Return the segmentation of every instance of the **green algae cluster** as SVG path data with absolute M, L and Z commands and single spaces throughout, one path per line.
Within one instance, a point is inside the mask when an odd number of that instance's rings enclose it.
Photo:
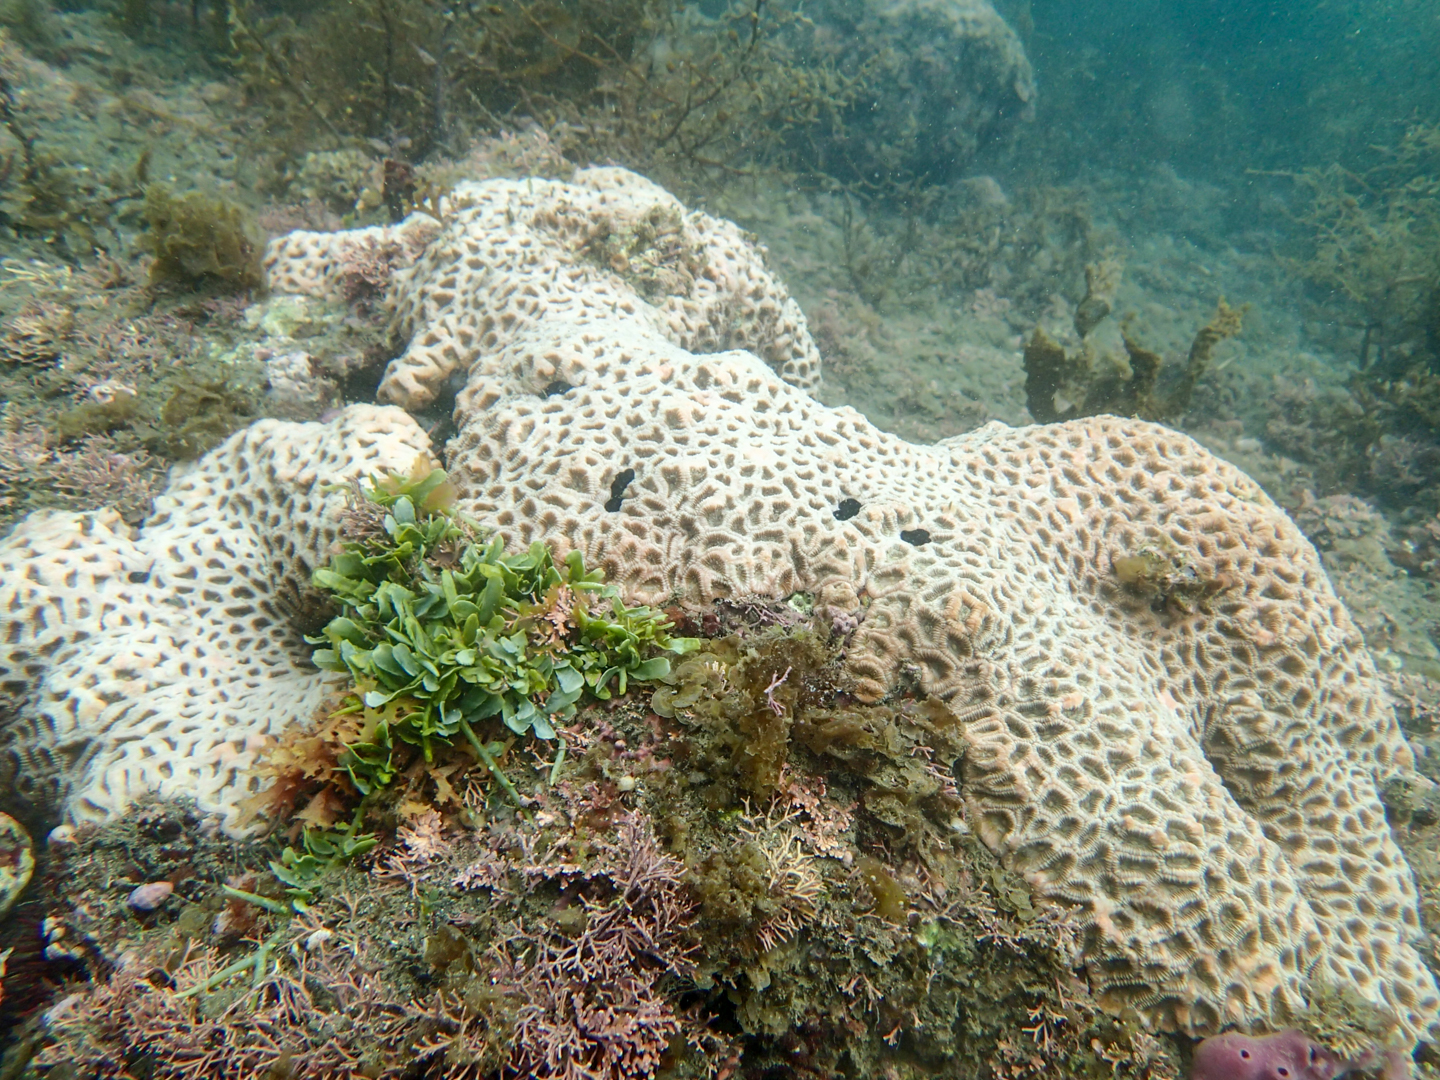
M 346 768 L 362 794 L 384 786 L 394 777 L 393 739 L 418 747 L 427 762 L 434 760 L 437 743 L 448 744 L 461 734 L 485 757 L 473 726 L 495 716 L 516 735 L 556 739 L 556 726 L 572 720 L 581 697 L 601 701 L 626 693 L 631 681 L 651 681 L 670 674 L 670 661 L 661 652 L 684 654 L 699 642 L 669 635 L 667 619 L 646 607 L 627 607 L 599 573 L 586 570 L 578 551 L 557 567 L 547 546 L 536 541 L 525 553 L 505 556 L 503 537 L 483 540 L 474 526 L 448 512 L 455 490 L 438 467 L 414 478 L 381 477 L 364 494 L 378 513 L 380 529 L 351 542 L 314 576 L 314 584 L 335 599 L 342 610 L 313 642 L 330 644 L 314 653 L 315 665 L 356 679 L 358 707 L 387 710 L 364 742 L 349 747 Z

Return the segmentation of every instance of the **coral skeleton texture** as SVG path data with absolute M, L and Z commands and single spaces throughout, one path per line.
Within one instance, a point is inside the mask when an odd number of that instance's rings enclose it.
M 408 348 L 389 368 L 381 395 L 413 409 L 461 381 L 447 463 L 464 509 L 522 548 L 534 540 L 580 552 L 638 602 L 812 594 L 818 615 L 855 628 L 845 652 L 859 695 L 875 701 L 908 680 L 946 699 L 963 722 L 968 749 L 959 783 L 970 825 L 1043 902 L 1071 911 L 1098 994 L 1159 1024 L 1206 1032 L 1233 1021 L 1275 1024 L 1302 1012 L 1313 986 L 1342 984 L 1389 1011 L 1412 1039 L 1436 1028 L 1440 996 L 1413 943 L 1420 932 L 1413 875 L 1391 836 L 1376 789 L 1414 764 L 1368 654 L 1307 541 L 1255 483 L 1173 430 L 1107 417 L 1017 430 L 997 424 L 930 446 L 915 446 L 812 398 L 820 363 L 800 312 L 738 229 L 684 208 L 645 180 L 617 169 L 588 169 L 569 182 L 499 180 L 458 185 L 437 221 L 417 218 L 362 243 L 431 236 L 386 296 Z M 20 735 L 76 757 L 72 817 L 112 815 L 139 790 L 198 791 L 206 808 L 229 814 L 245 791 L 246 738 L 301 719 L 323 689 L 295 646 L 305 574 L 327 547 L 337 506 L 316 485 L 408 461 L 426 440 L 399 411 L 353 407 L 334 426 L 257 424 L 199 463 L 133 541 L 102 515 L 53 515 L 29 522 L 0 546 L 0 678 L 23 702 Z M 360 242 L 343 234 L 295 234 L 272 243 L 266 262 L 272 289 L 332 293 Z M 673 257 L 688 261 L 661 279 L 678 292 L 640 295 L 633 266 Z M 1116 561 L 1141 562 L 1163 552 L 1168 570 L 1161 586 L 1119 580 Z M 684 241 L 646 249 L 647 230 L 678 215 Z M 596 257 L 614 235 L 627 236 L 627 260 Z M 540 975 L 517 955 L 516 979 Z
M 0 735 L 27 783 L 57 771 L 66 774 L 68 815 L 77 820 L 102 820 L 119 814 L 142 792 L 192 798 L 234 830 L 240 823 L 239 803 L 256 780 L 250 766 L 267 736 L 312 718 L 326 691 L 327 681 L 312 665 L 302 635 L 314 618 L 310 571 L 325 561 L 345 508 L 345 495 L 325 487 L 386 468 L 405 469 L 429 446 L 418 426 L 399 409 L 356 405 L 325 425 L 262 421 L 237 434 L 173 482 L 144 526 L 134 535 L 114 511 L 34 513 L 0 544 L 0 694 L 20 705 L 19 715 Z

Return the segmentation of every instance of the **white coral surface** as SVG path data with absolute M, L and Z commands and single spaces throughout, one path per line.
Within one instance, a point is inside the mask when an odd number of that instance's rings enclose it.
M 326 689 L 301 634 L 323 612 L 309 588 L 310 572 L 328 557 L 346 497 L 322 487 L 387 468 L 407 470 L 429 442 L 408 415 L 395 408 L 351 406 L 326 425 L 262 421 L 233 436 L 172 484 L 135 537 L 114 512 L 33 514 L 0 544 L 0 689 L 19 709 L 18 730 L 5 731 L 5 739 L 35 768 L 63 763 L 70 776 L 66 809 L 74 820 L 98 820 L 116 816 L 142 793 L 191 798 L 233 830 L 239 826 L 239 802 L 259 782 L 248 772 L 267 736 L 311 718 Z

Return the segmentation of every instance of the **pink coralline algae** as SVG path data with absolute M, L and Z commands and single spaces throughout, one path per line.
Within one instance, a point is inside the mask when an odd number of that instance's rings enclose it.
M 1190 1080 L 1331 1080 L 1361 1069 L 1381 1066 L 1381 1080 L 1410 1080 L 1409 1060 L 1401 1053 L 1367 1054 L 1357 1060 L 1342 1059 L 1295 1028 L 1258 1037 L 1232 1032 L 1205 1039 L 1196 1048 Z

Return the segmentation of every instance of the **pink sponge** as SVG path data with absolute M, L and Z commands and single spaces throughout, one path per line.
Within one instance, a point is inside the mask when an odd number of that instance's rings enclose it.
M 1351 1066 L 1320 1046 L 1297 1029 L 1290 1029 L 1262 1037 L 1254 1037 L 1232 1032 L 1206 1039 L 1196 1048 L 1191 1080 L 1332 1080 L 1350 1070 Z
M 1341 1059 L 1295 1028 L 1260 1037 L 1231 1032 L 1205 1039 L 1196 1048 L 1190 1080 L 1332 1080 L 1354 1070 L 1382 1065 L 1382 1080 L 1408 1080 L 1411 1074 L 1408 1058 L 1401 1053 L 1367 1054 L 1360 1060 Z

